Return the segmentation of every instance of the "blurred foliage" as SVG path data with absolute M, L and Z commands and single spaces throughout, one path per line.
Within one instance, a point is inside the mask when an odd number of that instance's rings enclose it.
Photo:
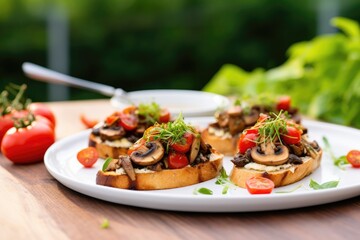
M 290 94 L 295 105 L 300 107 L 303 113 L 307 114 L 312 117 L 336 123 L 354 126 L 360 129 L 360 28 L 357 22 L 349 19 L 337 17 L 332 20 L 332 24 L 342 32 L 329 35 L 321 35 L 316 37 L 311 40 L 293 44 L 288 51 L 289 58 L 285 63 L 279 66 L 268 70 L 260 69 L 250 72 L 248 72 L 234 65 L 225 65 L 221 69 L 205 87 L 204 90 L 228 95 L 234 94 L 238 95 L 257 94 L 265 92 L 270 92 L 276 94 Z
M 27 60 L 47 67 L 47 18 L 54 8 L 64 12 L 69 17 L 70 41 L 70 75 L 123 88 L 128 91 L 143 89 L 166 88 L 201 89 L 219 69 L 225 63 L 234 64 L 247 71 L 257 68 L 269 69 L 279 65 L 286 60 L 285 51 L 292 43 L 312 38 L 316 33 L 316 10 L 319 0 L 294 1 L 290 0 L 229 0 L 223 1 L 211 0 L 73 0 L 0 0 L 0 85 L 1 89 L 9 82 L 29 84 L 29 97 L 36 101 L 46 101 L 46 84 L 27 79 L 21 71 L 21 64 Z M 342 16 L 359 17 L 359 3 L 355 0 L 341 1 Z M 71 99 L 100 97 L 102 96 L 83 90 L 71 89 Z

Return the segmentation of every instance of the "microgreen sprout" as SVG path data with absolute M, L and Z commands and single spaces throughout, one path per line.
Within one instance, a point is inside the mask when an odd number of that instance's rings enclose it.
M 142 122 L 154 124 L 154 123 L 159 121 L 161 109 L 159 105 L 157 103 L 153 102 L 149 104 L 139 104 L 138 109 L 138 115 L 139 115 L 144 118 L 139 120 Z

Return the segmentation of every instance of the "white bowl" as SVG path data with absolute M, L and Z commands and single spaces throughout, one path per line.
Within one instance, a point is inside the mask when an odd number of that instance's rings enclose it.
M 180 111 L 184 117 L 205 116 L 213 116 L 216 111 L 228 107 L 230 103 L 229 99 L 223 96 L 216 94 L 206 92 L 190 90 L 178 90 L 163 89 L 159 90 L 146 90 L 129 92 L 128 95 L 129 99 L 135 104 L 156 102 L 162 107 L 167 108 L 173 116 L 179 115 Z M 113 98 L 112 103 L 115 107 L 122 108 L 128 105 L 114 98 Z

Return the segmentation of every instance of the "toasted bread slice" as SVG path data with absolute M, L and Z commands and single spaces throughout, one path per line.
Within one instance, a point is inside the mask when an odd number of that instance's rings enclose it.
M 176 188 L 183 187 L 195 184 L 215 178 L 219 173 L 222 167 L 223 155 L 215 152 L 213 152 L 210 157 L 209 161 L 192 166 L 188 166 L 178 169 L 166 169 L 159 171 L 147 171 L 141 172 L 135 170 L 136 176 L 136 180 L 132 182 L 126 173 L 121 174 L 114 171 L 104 172 L 100 170 L 97 174 L 96 180 L 96 184 L 112 187 L 125 189 L 146 190 L 155 190 Z
M 130 145 L 127 147 L 119 147 L 111 146 L 107 144 L 104 142 L 99 141 L 97 137 L 93 134 L 90 134 L 89 138 L 89 142 L 88 145 L 96 148 L 100 158 L 101 158 L 105 159 L 109 157 L 113 158 L 117 158 L 121 155 L 126 155 L 128 150 L 131 145 Z
M 310 174 L 320 166 L 322 151 L 320 151 L 316 157 L 317 158 L 305 157 L 302 158 L 303 164 L 293 165 L 289 168 L 283 170 L 264 172 L 266 171 L 261 171 L 249 169 L 242 167 L 238 167 L 234 166 L 230 174 L 230 180 L 236 185 L 243 188 L 246 188 L 246 183 L 245 185 L 246 180 L 252 177 L 259 176 L 265 177 L 272 180 L 276 187 L 288 185 L 299 181 Z
M 208 128 L 206 128 L 201 132 L 201 136 L 205 143 L 209 144 L 220 153 L 223 154 L 227 156 L 234 156 L 237 152 L 238 151 L 237 146 L 239 135 L 234 136 L 230 138 L 219 137 L 209 133 Z

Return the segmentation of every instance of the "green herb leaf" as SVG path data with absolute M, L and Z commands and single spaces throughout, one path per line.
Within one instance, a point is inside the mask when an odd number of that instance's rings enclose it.
M 309 185 L 309 187 L 313 188 L 315 190 L 327 189 L 332 188 L 336 188 L 338 186 L 339 180 L 337 181 L 332 181 L 326 182 L 322 184 L 317 183 L 317 182 L 312 179 L 311 178 Z
M 227 194 L 229 187 L 229 185 L 225 185 L 222 191 L 222 194 Z
M 345 165 L 349 163 L 346 157 L 347 156 L 341 156 L 337 158 L 331 149 L 331 148 L 330 144 L 328 140 L 324 135 L 323 138 L 322 137 L 325 146 L 324 150 L 328 153 L 333 161 L 333 164 L 343 170 L 344 170 L 343 164 L 344 165 Z
M 110 227 L 110 223 L 108 219 L 106 218 L 104 218 L 102 222 L 100 227 L 103 229 L 106 229 Z
M 149 104 L 140 103 L 138 107 L 138 115 L 142 116 L 144 118 L 139 120 L 142 122 L 153 124 L 159 121 L 161 109 L 159 105 L 157 103 L 153 102 Z
M 113 159 L 111 158 L 107 158 L 104 163 L 102 169 L 102 170 L 104 173 L 106 169 L 110 163 Z
M 198 188 L 200 189 L 195 189 L 194 193 L 196 194 L 198 193 L 206 195 L 213 195 L 213 191 L 207 188 Z

